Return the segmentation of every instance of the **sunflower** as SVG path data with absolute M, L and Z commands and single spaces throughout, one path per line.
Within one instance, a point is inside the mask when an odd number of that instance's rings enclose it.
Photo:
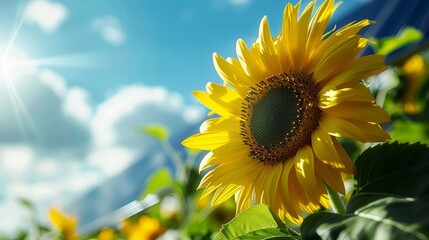
M 203 197 L 212 196 L 212 205 L 220 204 L 234 195 L 237 205 L 237 214 L 254 204 L 266 204 L 282 218 L 298 224 L 302 221 L 302 212 L 312 213 L 322 207 L 329 208 L 326 185 L 340 193 L 345 194 L 343 177 L 355 173 L 355 165 L 335 137 L 347 138 L 364 142 L 378 142 L 390 139 L 389 135 L 378 124 L 390 120 L 389 116 L 376 104 L 374 98 L 361 80 L 386 70 L 382 55 L 357 56 L 370 40 L 357 35 L 360 30 L 371 23 L 368 19 L 349 24 L 335 31 L 326 32 L 327 25 L 337 6 L 333 0 L 327 0 L 312 14 L 315 2 L 310 2 L 299 16 L 300 2 L 294 6 L 289 3 L 284 10 L 281 34 L 272 38 L 266 16 L 262 19 L 257 40 L 249 49 L 243 40 L 239 39 L 236 45 L 237 59 L 229 58 L 225 59 L 215 53 L 213 57 L 215 68 L 225 84 L 207 83 L 206 92 L 194 91 L 194 96 L 217 116 L 207 120 L 199 127 L 201 132 L 182 141 L 186 147 L 209 151 L 200 164 L 200 172 L 209 168 L 198 188 L 204 188 Z
M 77 219 L 73 216 L 68 215 L 64 213 L 59 209 L 55 208 L 51 208 L 49 211 L 49 217 L 54 227 L 59 231 L 62 236 L 64 240 L 76 240 L 78 239 L 76 227 L 77 227 Z

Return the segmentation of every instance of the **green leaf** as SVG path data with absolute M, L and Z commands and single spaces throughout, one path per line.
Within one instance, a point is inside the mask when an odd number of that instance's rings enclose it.
M 356 161 L 356 166 L 359 172 L 356 176 L 357 186 L 357 192 L 387 193 L 405 197 L 410 197 L 429 200 L 429 146 L 418 143 L 413 144 L 393 142 L 380 145 L 368 149 L 361 154 Z
M 392 139 L 396 140 L 400 142 L 417 142 L 419 141 L 424 143 L 429 144 L 429 126 L 426 121 L 423 122 L 409 121 L 398 120 L 393 123 L 391 135 Z
M 423 37 L 423 35 L 421 31 L 415 28 L 411 27 L 406 27 L 396 36 L 391 37 L 387 37 L 377 40 L 376 41 L 376 45 L 377 53 L 385 55 L 387 55 L 391 53 L 400 48 L 412 43 L 420 41 Z
M 301 227 L 302 239 L 323 239 L 327 240 L 336 239 L 414 239 L 429 239 L 429 218 L 427 214 L 421 214 L 429 211 L 429 202 L 408 198 L 400 198 L 378 194 L 358 194 L 352 198 L 350 205 L 355 207 L 349 207 L 346 214 L 342 215 L 326 212 L 322 212 L 311 215 L 307 217 Z
M 168 139 L 169 135 L 168 129 L 165 126 L 161 125 L 153 125 L 149 126 L 146 126 L 140 127 L 140 132 L 141 132 L 148 135 L 153 137 L 161 141 L 165 141 Z
M 258 206 L 251 207 L 240 214 L 230 222 L 224 225 L 220 231 L 214 238 L 218 240 L 229 239 L 299 239 L 298 235 L 286 227 L 282 221 L 271 212 L 267 206 L 263 205 L 256 205 Z
M 301 227 L 302 239 L 429 239 L 429 213 L 429 187 L 429 146 L 418 143 L 411 144 L 394 142 L 375 146 L 363 152 L 356 161 L 357 170 L 356 181 L 356 190 L 346 208 L 346 214 L 340 215 L 332 213 L 322 212 L 311 215 L 305 219 Z
M 21 205 L 25 207 L 32 212 L 35 211 L 35 208 L 33 204 L 27 199 L 23 198 L 19 198 L 18 201 Z
M 168 169 L 164 168 L 161 168 L 161 169 L 154 173 L 150 178 L 150 179 L 147 184 L 145 190 L 141 195 L 139 199 L 140 200 L 147 196 L 148 194 L 157 192 L 164 188 L 171 187 L 174 183 Z

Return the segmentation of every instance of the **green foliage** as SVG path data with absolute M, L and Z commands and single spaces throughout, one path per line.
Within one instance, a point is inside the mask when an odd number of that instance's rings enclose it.
M 162 142 L 167 140 L 169 137 L 169 132 L 167 128 L 165 126 L 161 125 L 151 125 L 149 126 L 144 126 L 139 129 L 141 133 L 146 134 L 155 138 Z
M 396 36 L 381 38 L 383 39 L 374 40 L 375 42 L 376 52 L 380 54 L 387 55 L 391 53 L 400 48 L 412 43 L 420 41 L 423 37 L 423 36 L 422 32 L 415 28 L 411 27 L 406 27 Z
M 416 121 L 410 121 L 398 120 L 396 121 L 395 121 L 392 127 L 392 131 L 391 135 L 392 139 L 394 139 L 400 142 L 420 142 L 424 143 L 429 144 L 429 126 L 427 122 L 425 121 L 418 122 Z
M 429 239 L 429 215 L 423 213 L 429 212 L 429 178 L 427 174 L 429 170 L 429 146 L 420 143 L 410 144 L 400 144 L 395 142 L 376 146 L 368 149 L 360 155 L 356 161 L 358 172 L 356 176 L 356 192 L 348 204 L 344 215 L 325 212 L 316 213 L 306 218 L 301 228 L 302 238 L 307 239 Z
M 314 214 L 308 217 L 304 222 L 301 229 L 302 233 L 302 239 L 381 239 L 425 239 L 429 238 L 429 217 L 425 213 L 429 212 L 429 206 L 428 202 L 407 198 L 401 198 L 379 194 L 358 194 L 352 199 L 345 215 L 340 215 L 332 213 L 324 212 Z
M 18 201 L 21 205 L 27 208 L 27 210 L 29 210 L 32 214 L 35 211 L 35 207 L 34 206 L 30 201 L 24 198 L 19 198 Z
M 201 177 L 197 169 L 193 168 L 188 168 L 186 172 L 187 172 L 187 175 L 186 180 L 184 183 L 184 194 L 185 196 L 194 195 L 197 189 L 200 182 Z
M 144 191 L 141 195 L 139 199 L 140 200 L 147 196 L 147 195 L 151 193 L 155 193 L 161 190 L 169 187 L 173 184 L 173 180 L 167 168 L 161 168 L 161 169 L 154 173 L 149 179 L 147 183 L 146 187 Z
M 219 240 L 236 239 L 299 239 L 299 236 L 291 230 L 287 228 L 282 221 L 269 210 L 267 206 L 263 205 L 257 205 L 244 211 L 230 222 L 224 225 L 218 234 L 215 238 Z
M 410 144 L 401 144 L 395 142 L 393 143 L 388 143 L 371 148 L 362 153 L 356 161 L 356 166 L 358 170 L 356 177 L 357 184 L 356 188 L 358 193 L 369 192 L 394 194 L 398 196 L 429 199 L 429 178 L 427 173 L 429 172 L 429 146 L 420 143 Z

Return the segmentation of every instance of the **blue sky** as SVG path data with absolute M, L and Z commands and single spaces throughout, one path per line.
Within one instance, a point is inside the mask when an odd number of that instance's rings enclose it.
M 169 127 L 172 132 L 177 132 L 200 122 L 207 111 L 192 98 L 191 91 L 204 89 L 207 81 L 221 82 L 212 65 L 212 53 L 217 52 L 226 57 L 235 55 L 235 41 L 241 37 L 249 44 L 256 39 L 261 18 L 267 14 L 274 35 L 278 33 L 284 6 L 289 1 L 271 0 L 202 0 L 179 1 L 170 0 L 148 1 L 101 0 L 95 1 L 80 0 L 74 1 L 34 0 L 25 1 L 0 0 L 0 53 L 3 57 L 0 63 L 0 209 L 2 216 L 0 223 L 0 233 L 14 231 L 26 216 L 16 203 L 16 197 L 25 196 L 35 202 L 42 212 L 49 206 L 67 204 L 81 194 L 120 172 L 145 153 L 153 142 L 137 133 L 138 125 L 161 123 Z M 351 0 L 345 0 L 337 13 L 337 17 L 351 7 Z M 171 139 L 178 143 L 182 139 Z

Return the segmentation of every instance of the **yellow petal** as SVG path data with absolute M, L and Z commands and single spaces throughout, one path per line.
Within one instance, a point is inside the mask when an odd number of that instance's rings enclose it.
M 241 137 L 240 136 L 237 132 L 220 131 L 218 132 L 211 132 L 195 134 L 196 135 L 191 136 L 183 141 L 182 144 L 183 145 L 187 147 L 192 149 L 207 150 L 212 150 L 224 145 L 232 141 L 241 141 Z
M 266 16 L 264 16 L 262 20 L 260 25 L 258 42 L 261 47 L 260 48 L 260 56 L 262 61 L 267 68 L 269 68 L 270 72 L 274 73 L 276 74 L 281 72 L 280 62 L 279 61 L 277 51 L 274 45 L 269 26 L 268 21 Z
M 336 140 L 334 139 L 326 132 L 319 126 L 312 134 L 312 144 L 313 150 L 318 159 L 324 163 L 330 166 L 331 168 L 338 169 L 342 172 L 350 174 L 354 174 L 355 170 L 355 167 L 353 162 L 346 152 L 342 148 L 340 144 L 339 147 L 343 152 L 339 152 L 335 144 Z
M 208 132 L 221 131 L 225 131 L 240 132 L 240 121 L 236 118 L 226 118 L 222 117 L 220 118 L 212 118 L 205 121 L 201 124 L 200 128 L 200 132 Z
M 344 88 L 338 89 L 338 90 L 330 88 L 332 86 L 328 86 L 321 90 L 318 97 L 319 99 L 319 108 L 327 108 L 335 106 L 340 103 L 347 101 L 354 102 L 360 102 L 375 103 L 375 99 L 369 91 L 367 87 L 362 84 L 358 82 L 352 84 L 348 84 L 350 87 Z
M 323 193 L 325 194 L 322 194 L 319 200 L 320 203 L 324 208 L 329 209 L 330 209 L 330 201 L 327 193 Z
M 295 166 L 296 174 L 300 184 L 302 185 L 309 198 L 312 203 L 318 203 L 319 198 L 321 193 L 321 188 L 325 188 L 322 183 L 315 173 L 314 158 L 312 149 L 308 146 L 304 146 L 296 153 L 295 160 Z
M 291 169 L 293 168 L 294 164 L 291 162 L 287 161 L 284 165 L 281 184 L 282 184 L 282 189 L 284 200 L 283 198 L 283 203 L 291 217 L 296 221 L 300 220 L 301 214 L 299 207 L 299 203 L 301 198 L 299 193 L 297 190 L 299 184 L 296 180 L 295 182 L 293 178 L 295 174 L 291 174 Z
M 56 229 L 60 231 L 64 238 L 68 240 L 77 240 L 77 236 L 76 231 L 77 221 L 75 217 L 73 216 L 67 216 L 67 215 L 63 213 L 58 209 L 53 208 L 49 210 L 49 216 L 52 223 Z
M 348 38 L 355 35 L 364 27 L 370 25 L 370 21 L 367 19 L 354 23 L 350 23 L 335 31 L 320 43 L 318 47 L 312 51 L 309 57 L 309 65 L 312 65 L 313 61 L 319 59 L 321 54 L 328 49 L 329 49 L 329 46 L 332 46 L 339 42 L 343 41 Z
M 382 55 L 368 55 L 363 57 L 357 58 L 344 67 L 344 70 L 322 84 L 322 87 L 329 86 L 333 89 L 344 84 L 351 82 L 355 82 L 369 77 L 385 71 L 388 67 L 383 64 L 384 56 Z
M 325 32 L 327 26 L 333 14 L 336 9 L 336 6 L 334 6 L 334 1 L 332 0 L 328 0 L 322 3 L 322 4 L 317 10 L 315 14 L 310 23 L 309 30 L 309 35 L 307 41 L 307 45 L 309 49 L 315 49 L 320 43 Z
M 236 91 L 228 87 L 214 83 L 210 82 L 206 85 L 206 89 L 212 98 L 212 100 L 218 103 L 218 104 L 222 106 L 235 115 L 239 115 L 240 114 L 241 106 L 243 99 Z
M 266 78 L 267 77 L 267 70 L 263 64 L 261 64 L 251 51 L 248 48 L 245 42 L 241 39 L 238 39 L 236 45 L 236 50 L 238 59 L 243 69 L 247 76 L 251 79 L 253 79 L 253 82 L 257 82 Z
M 214 65 L 217 72 L 222 79 L 234 88 L 241 97 L 245 97 L 250 85 L 251 87 L 251 82 L 249 78 L 246 74 L 242 74 L 242 70 L 233 65 L 216 53 L 213 53 L 213 59 Z
M 212 151 L 210 151 L 204 156 L 200 163 L 199 168 L 199 173 L 200 173 L 206 169 L 212 166 L 217 165 L 213 163 L 212 164 L 213 160 L 212 160 L 215 156 Z
M 297 51 L 293 49 L 292 42 L 293 38 L 295 35 L 295 31 L 297 23 L 298 15 L 298 9 L 293 7 L 291 3 L 288 3 L 284 9 L 282 25 L 282 29 L 280 37 L 280 43 L 284 48 L 285 56 L 287 60 L 285 61 L 290 64 L 290 68 L 292 69 L 296 69 L 296 65 L 295 60 L 296 60 L 295 51 Z M 296 4 L 299 5 L 300 3 Z
M 290 180 L 291 186 L 294 186 L 296 195 L 295 193 L 294 199 L 296 199 L 298 205 L 298 209 L 299 209 L 307 213 L 311 213 L 320 208 L 318 203 L 317 202 L 313 203 L 310 199 L 309 197 L 309 193 L 306 192 L 304 188 L 299 182 L 297 175 L 297 172 L 295 168 L 292 168 L 291 171 Z
M 312 9 L 313 11 L 314 2 L 310 2 L 306 7 L 302 13 L 298 21 L 296 26 L 297 28 L 293 36 L 291 36 L 291 41 L 292 49 L 295 49 L 295 67 L 296 71 L 307 72 L 308 64 L 308 55 L 312 49 L 308 49 L 305 41 L 302 41 L 302 39 L 308 39 L 308 27 L 311 19 Z
M 221 164 L 225 164 L 234 161 L 240 161 L 243 159 L 247 158 L 248 154 L 248 148 L 240 142 L 232 142 L 213 150 L 205 155 L 200 164 L 199 171 L 201 172 L 209 167 Z
M 193 94 L 196 99 L 202 104 L 211 110 L 215 113 L 221 115 L 219 116 L 228 117 L 234 116 L 233 113 L 233 112 L 227 110 L 232 110 L 226 108 L 222 105 L 217 102 L 219 101 L 214 101 L 210 95 L 206 92 L 198 91 L 194 91 Z
M 229 185 L 217 188 L 213 196 L 211 204 L 212 206 L 216 206 L 224 202 L 233 196 L 242 186 L 241 185 L 231 184 L 227 184 Z
M 206 174 L 204 176 L 200 183 L 199 188 L 204 188 L 211 185 L 216 185 L 223 184 L 221 185 L 230 184 L 245 185 L 250 182 L 251 182 L 258 176 L 259 172 L 264 170 L 264 166 L 258 162 L 252 159 L 243 158 L 240 162 L 230 162 L 225 164 L 221 164 L 217 166 Z
M 236 194 L 235 193 L 236 209 L 236 215 L 237 215 L 252 205 L 253 193 L 253 188 L 254 190 L 252 183 L 249 183 L 249 184 L 238 190 Z
M 216 184 L 212 184 L 208 183 L 207 186 L 197 188 L 200 189 L 204 188 L 204 190 L 200 198 L 203 199 L 207 198 L 210 195 L 217 189 L 223 185 L 224 184 L 218 183 L 215 185 Z M 204 175 L 208 178 L 209 178 L 212 176 Z
M 346 65 L 354 59 L 360 51 L 361 49 L 358 48 L 360 36 L 353 36 L 342 41 L 338 42 L 333 45 L 329 46 L 321 52 L 323 53 L 318 60 L 313 61 L 314 67 L 310 65 L 309 69 L 314 69 L 314 73 L 313 77 L 316 82 L 321 82 L 334 76 Z
M 332 34 L 323 41 L 323 44 L 327 45 L 331 45 L 336 42 L 338 42 L 344 39 L 357 34 L 362 28 L 370 25 L 372 23 L 367 19 L 365 19 L 355 23 L 350 23 L 344 26 Z
M 350 176 L 356 173 L 356 168 L 348 153 L 345 150 L 341 144 L 333 137 L 332 136 L 333 143 L 336 151 L 342 160 L 346 167 L 346 169 L 351 169 L 351 171 L 344 171 L 343 178 L 347 176 Z
M 352 120 L 347 120 L 340 118 L 324 114 L 319 122 L 321 128 L 328 133 L 333 136 L 338 137 L 343 137 L 356 140 L 363 142 L 378 142 L 385 141 L 390 139 L 390 137 L 378 124 Z
M 277 164 L 273 166 L 266 166 L 263 172 L 260 173 L 255 181 L 255 192 L 259 199 L 259 203 L 266 204 L 270 206 L 274 209 L 280 208 L 280 202 L 278 202 L 277 194 L 278 186 L 283 168 L 282 164 Z
M 63 216 L 62 216 L 61 212 L 57 209 L 50 209 L 49 211 L 49 215 L 51 223 L 58 229 L 60 230 L 64 228 Z
M 275 45 L 278 56 L 280 62 L 281 72 L 288 72 L 292 70 L 292 58 L 286 51 L 284 44 L 282 44 L 282 41 L 281 36 L 280 36 L 275 39 Z
M 343 102 L 335 106 L 328 108 L 322 108 L 322 111 L 330 115 L 347 119 L 351 119 L 360 121 L 380 123 L 386 122 L 390 121 L 390 116 L 380 107 L 374 103 L 360 102 Z
M 311 17 L 311 11 L 308 10 L 312 8 L 313 3 L 309 3 L 303 14 L 300 19 L 298 18 L 300 5 L 302 3 L 298 2 L 292 9 L 292 5 L 288 5 L 285 9 L 283 18 L 282 33 L 281 38 L 286 51 L 290 58 L 291 67 L 294 71 L 299 72 L 303 69 L 307 51 L 305 41 L 301 41 L 307 38 L 308 23 Z M 289 16 L 285 16 L 286 13 Z
M 238 59 L 234 59 L 234 58 L 229 57 L 225 60 L 239 73 L 240 76 L 246 76 L 246 78 L 245 80 L 247 84 L 253 84 L 253 81 L 250 79 L 248 77 L 241 66 L 240 61 Z
M 347 120 L 342 119 L 335 117 L 327 115 L 324 115 L 319 122 L 321 128 L 330 135 L 337 137 L 343 137 L 347 138 L 361 141 L 366 142 L 368 141 L 365 135 L 365 134 L 359 127 Z
M 332 168 L 318 160 L 315 161 L 315 166 L 317 170 L 317 174 L 322 178 L 324 182 L 334 190 L 344 195 L 345 193 L 345 188 L 344 183 L 342 179 L 341 173 L 339 170 L 335 169 Z

